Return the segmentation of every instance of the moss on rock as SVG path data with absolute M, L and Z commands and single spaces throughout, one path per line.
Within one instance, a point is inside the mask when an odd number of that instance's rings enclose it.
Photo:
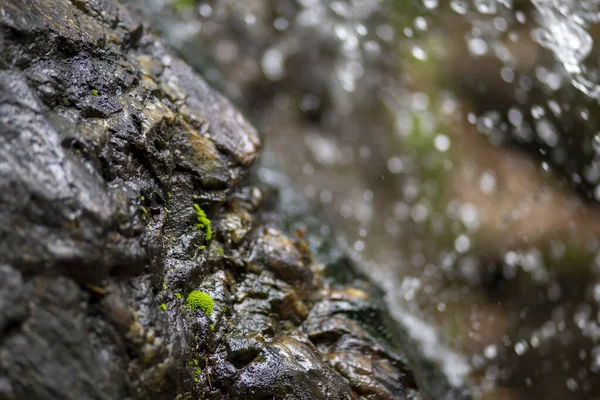
M 197 228 L 205 233 L 205 241 L 208 242 L 212 239 L 212 234 L 211 221 L 207 217 L 204 211 L 198 204 L 193 204 L 196 211 L 198 223 L 196 224 Z
M 214 302 L 210 295 L 204 292 L 200 291 L 192 291 L 187 297 L 186 301 L 189 308 L 193 310 L 197 310 L 199 309 L 205 313 L 209 318 L 212 314 L 213 309 L 214 305 Z

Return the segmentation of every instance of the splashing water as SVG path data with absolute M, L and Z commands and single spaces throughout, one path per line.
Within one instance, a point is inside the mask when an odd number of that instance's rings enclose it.
M 532 32 L 536 41 L 545 48 L 551 50 L 558 61 L 570 77 L 573 86 L 588 96 L 595 99 L 600 100 L 600 86 L 598 82 L 598 70 L 588 67 L 585 62 L 593 51 L 594 42 L 589 30 L 592 25 L 600 22 L 600 0 L 530 0 L 540 15 L 539 27 Z M 484 15 L 495 15 L 501 7 L 513 9 L 513 0 L 473 0 L 473 4 L 476 11 Z M 459 14 L 465 14 L 469 9 L 469 2 L 465 0 L 452 0 L 450 4 L 452 9 Z M 424 5 L 431 10 L 438 6 L 438 1 L 423 0 Z
M 594 72 L 589 70 L 583 63 L 593 50 L 593 40 L 588 31 L 590 25 L 600 21 L 599 0 L 584 1 L 576 0 L 531 0 L 540 13 L 542 27 L 535 32 L 538 42 L 543 46 L 551 50 L 564 67 L 567 73 L 571 75 L 573 86 L 589 96 L 600 100 L 600 87 L 592 76 Z

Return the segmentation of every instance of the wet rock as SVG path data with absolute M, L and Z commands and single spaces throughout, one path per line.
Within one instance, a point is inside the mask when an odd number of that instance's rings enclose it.
M 0 265 L 0 309 L 4 310 L 0 317 L 0 332 L 3 332 L 18 324 L 26 317 L 28 308 L 27 298 L 24 292 L 24 285 L 23 278 L 20 272 L 8 265 Z
M 143 21 L 115 0 L 25 0 L 0 3 L 0 295 L 0 399 L 120 399 L 251 398 L 308 399 L 385 398 L 414 389 L 402 360 L 381 344 L 388 339 L 383 330 L 364 328 L 380 308 L 369 297 L 347 300 L 353 289 L 329 290 L 331 284 L 304 239 L 284 233 L 286 214 L 270 207 L 277 195 L 269 192 L 266 203 L 249 167 L 258 156 L 260 144 L 256 130 L 230 103 L 150 33 Z M 214 304 L 211 314 L 190 307 L 185 298 L 196 289 L 208 294 Z M 326 344 L 321 338 L 335 335 L 339 340 Z M 197 223 L 201 209 L 204 224 Z M 323 325 L 328 318 L 335 326 Z
M 250 265 L 263 266 L 274 272 L 277 277 L 288 283 L 298 286 L 311 284 L 314 278 L 312 270 L 310 268 L 310 254 L 304 253 L 302 248 L 281 232 L 271 228 L 266 228 L 252 245 L 252 252 L 249 261 Z
M 2 127 L 0 158 L 2 195 L 0 199 L 3 223 L 0 229 L 1 260 L 31 271 L 40 272 L 46 268 L 54 266 L 69 270 L 74 277 L 89 282 L 97 282 L 105 277 L 111 269 L 118 266 L 127 269 L 136 264 L 143 263 L 144 254 L 141 246 L 113 229 L 115 207 L 103 185 L 101 177 L 81 167 L 80 162 L 72 157 L 60 143 L 58 133 L 42 113 L 43 107 L 21 74 L 15 71 L 0 71 L 0 123 Z
M 219 230 L 222 234 L 225 241 L 237 244 L 242 240 L 251 229 L 254 222 L 254 217 L 253 213 L 261 202 L 263 194 L 258 187 L 249 187 L 243 189 L 240 193 L 233 196 L 229 201 L 229 210 L 225 212 L 219 220 L 220 228 Z
M 316 345 L 324 359 L 341 375 L 349 381 L 352 388 L 355 392 L 367 398 L 405 399 L 414 394 L 415 382 L 411 374 L 404 366 L 406 361 L 404 357 L 396 353 L 377 336 L 385 336 L 385 324 L 382 320 L 381 310 L 374 305 L 367 292 L 358 288 L 347 287 L 341 290 L 333 290 L 321 301 L 315 304 L 302 328 L 307 334 L 312 343 Z
M 74 281 L 64 278 L 46 278 L 40 277 L 29 282 L 27 293 L 31 304 L 28 318 L 18 326 L 3 334 L 2 346 L 0 350 L 0 368 L 4 377 L 8 378 L 17 398 L 48 399 L 109 399 L 117 397 L 123 389 L 125 377 L 110 373 L 116 370 L 110 366 L 112 360 L 94 351 L 94 338 L 87 323 L 88 306 L 84 300 L 85 296 Z
M 263 349 L 251 363 L 246 366 L 233 389 L 233 395 L 249 399 L 260 399 L 266 396 L 273 396 L 279 399 L 348 399 L 355 398 L 341 376 L 337 375 L 319 359 L 311 348 L 289 337 L 281 337 Z

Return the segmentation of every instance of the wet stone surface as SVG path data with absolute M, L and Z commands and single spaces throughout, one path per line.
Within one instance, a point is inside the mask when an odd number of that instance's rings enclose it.
M 257 159 L 260 146 L 258 134 L 236 109 L 152 34 L 146 24 L 118 2 L 85 0 L 10 0 L 0 4 L 0 316 L 0 399 L 243 399 L 392 399 L 419 398 L 418 390 L 387 327 L 385 311 L 365 281 L 355 280 L 345 285 L 335 284 L 323 274 L 333 266 L 352 272 L 352 264 L 313 254 L 303 235 L 288 235 L 288 215 L 275 207 L 278 188 L 256 186 L 251 164 Z M 210 311 L 188 307 L 186 299 L 191 291 L 204 291 L 214 302 Z M 330 239 L 311 236 L 312 244 Z

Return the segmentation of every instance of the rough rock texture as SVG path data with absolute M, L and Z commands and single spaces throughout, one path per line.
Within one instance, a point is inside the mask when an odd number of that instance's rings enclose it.
M 402 399 L 420 396 L 386 326 L 385 312 L 375 300 L 377 291 L 366 282 L 336 283 L 326 277 L 325 270 L 351 268 L 350 263 L 338 259 L 326 266 L 315 259 L 305 234 L 289 235 L 272 188 L 255 186 L 247 172 L 258 154 L 260 144 L 256 130 L 197 74 L 164 46 L 135 15 L 113 0 L 9 0 L 0 2 L 0 399 L 184 399 L 188 398 L 291 399 Z M 210 294 L 215 306 L 210 316 L 186 306 L 186 296 L 195 289 Z M 199 220 L 198 206 L 211 219 L 212 239 Z

